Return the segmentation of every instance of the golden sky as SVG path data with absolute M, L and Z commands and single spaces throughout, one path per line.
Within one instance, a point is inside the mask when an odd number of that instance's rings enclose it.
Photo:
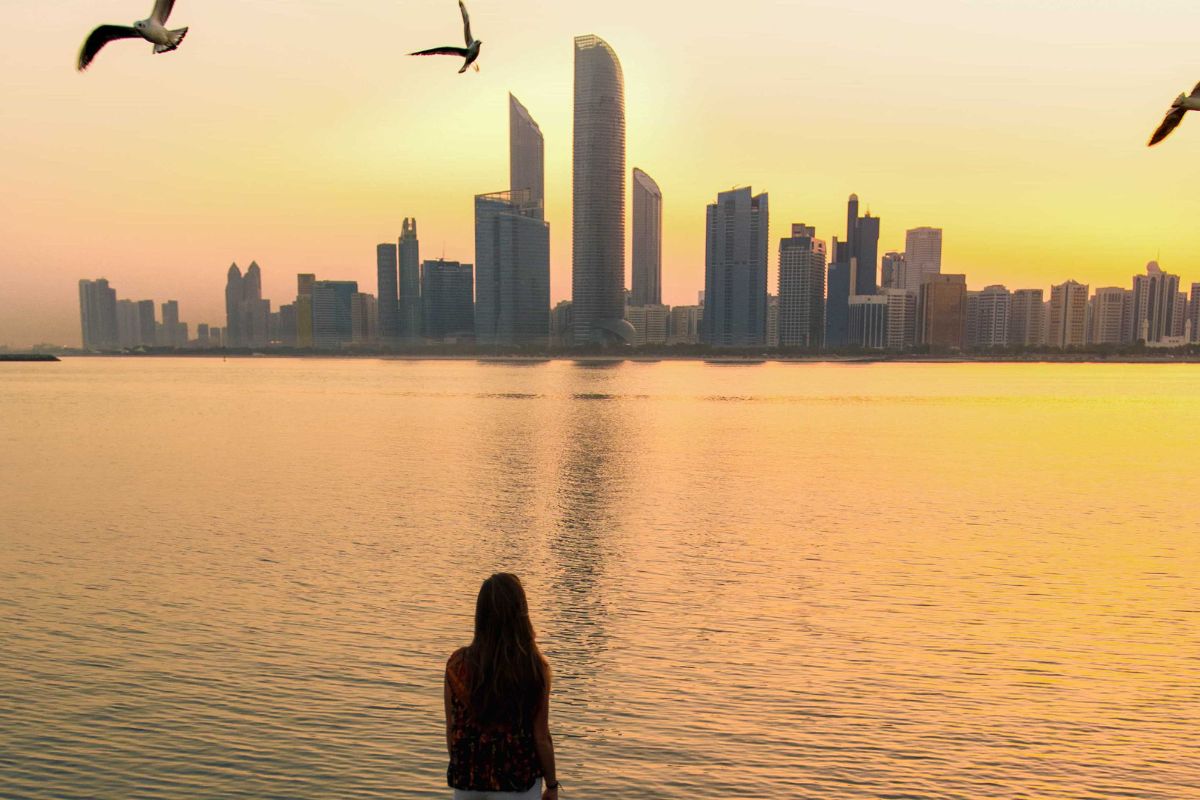
M 507 188 L 507 91 L 526 103 L 546 134 L 548 219 L 552 224 L 553 298 L 569 297 L 573 35 L 595 32 L 616 48 L 627 78 L 628 168 L 642 167 L 662 186 L 665 202 L 664 301 L 690 304 L 703 283 L 704 207 L 720 190 L 746 184 L 770 193 L 773 240 L 795 222 L 814 224 L 823 239 L 844 235 L 846 196 L 855 191 L 883 223 L 881 250 L 902 249 L 904 229 L 926 224 L 945 228 L 944 271 L 967 272 L 970 285 L 1046 286 L 1072 277 L 1095 286 L 1123 285 L 1154 256 L 1186 282 L 1200 281 L 1200 113 L 1155 151 L 1144 144 L 1173 98 L 1200 80 L 1200 5 L 1193 0 L 858 0 L 708 2 L 471 0 L 473 31 L 484 43 L 481 74 L 458 75 L 454 59 L 409 59 L 406 51 L 461 41 L 455 0 L 265 0 L 178 0 L 171 25 L 192 28 L 179 52 L 154 57 L 141 42 L 112 43 L 84 76 L 72 69 L 78 47 L 95 23 L 129 24 L 148 15 L 151 0 L 61 0 L 48 4 L 6 0 L 0 44 L 0 343 L 79 342 L 77 279 L 107 276 L 123 298 L 179 299 L 184 320 L 223 325 L 223 277 L 230 262 L 261 264 L 265 291 L 277 304 L 291 300 L 297 271 L 356 281 L 374 293 L 374 245 L 397 238 L 403 216 L 419 218 L 423 256 L 473 261 L 473 194 Z

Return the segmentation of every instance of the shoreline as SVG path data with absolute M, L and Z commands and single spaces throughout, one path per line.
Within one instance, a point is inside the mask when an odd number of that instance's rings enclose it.
M 359 353 L 171 351 L 139 353 L 99 353 L 65 352 L 54 354 L 0 354 L 0 363 L 56 362 L 73 358 L 118 358 L 141 359 L 174 358 L 231 359 L 244 360 L 261 358 L 283 359 L 414 361 L 444 361 L 507 364 L 531 364 L 557 362 L 591 363 L 596 364 L 682 362 L 748 366 L 769 363 L 796 364 L 971 364 L 1200 364 L 1200 353 L 1126 354 L 1055 353 L 927 355 L 913 354 L 838 355 L 735 354 L 616 354 L 589 353 L 566 354 L 390 353 L 364 352 Z

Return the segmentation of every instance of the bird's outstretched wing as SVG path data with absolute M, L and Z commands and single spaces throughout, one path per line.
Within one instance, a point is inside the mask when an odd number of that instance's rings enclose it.
M 141 38 L 137 30 L 131 27 L 111 25 L 103 25 L 98 27 L 89 35 L 84 44 L 79 55 L 77 67 L 79 71 L 85 71 L 103 47 L 110 42 L 122 39 Z
M 471 30 L 469 15 L 467 9 L 463 0 L 459 0 L 459 4 L 464 24 L 464 33 L 466 46 L 470 47 L 474 41 Z
M 164 26 L 167 22 L 175 4 L 175 0 L 156 0 L 153 12 L 151 18 Z
M 469 55 L 469 50 L 462 48 L 446 46 L 411 53 L 408 55 L 415 56 L 446 55 L 453 55 L 465 58 Z
M 1198 83 L 1191 94 L 1191 97 L 1200 97 L 1200 83 Z
M 1167 114 L 1159 128 L 1156 131 L 1149 142 L 1148 146 L 1153 147 L 1165 139 L 1179 126 L 1188 111 L 1182 108 L 1173 108 Z

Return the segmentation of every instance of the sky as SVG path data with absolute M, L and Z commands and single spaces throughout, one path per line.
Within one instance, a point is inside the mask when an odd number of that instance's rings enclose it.
M 179 299 L 183 320 L 224 325 L 223 280 L 230 263 L 261 265 L 265 292 L 278 305 L 294 298 L 296 272 L 354 281 L 375 292 L 375 243 L 397 239 L 404 216 L 418 218 L 423 257 L 474 261 L 473 195 L 507 188 L 507 95 L 510 90 L 530 109 L 546 136 L 547 216 L 551 226 L 553 299 L 570 297 L 573 36 L 594 32 L 613 45 L 625 69 L 628 165 L 651 173 L 664 192 L 664 302 L 692 304 L 703 283 L 705 206 L 722 190 L 746 184 L 770 193 L 772 239 L 805 221 L 824 239 L 844 236 L 846 198 L 853 191 L 882 223 L 881 252 L 902 248 L 906 228 L 929 225 L 945 228 L 944 272 L 965 272 L 971 286 L 1045 287 L 1069 279 L 1122 287 L 1154 257 L 1188 284 L 1200 280 L 1200 113 L 1153 151 L 1144 144 L 1174 97 L 1200 82 L 1200 5 L 1193 0 L 836 0 L 647 1 L 470 0 L 474 34 L 484 42 L 480 73 L 459 74 L 453 58 L 407 58 L 405 52 L 461 41 L 456 0 L 177 1 L 171 23 L 191 30 L 178 52 L 154 57 L 143 42 L 111 43 L 83 76 L 73 70 L 78 47 L 96 23 L 129 24 L 148 15 L 150 0 L 0 1 L 0 187 L 0 344 L 79 343 L 77 280 L 107 276 L 123 299 Z

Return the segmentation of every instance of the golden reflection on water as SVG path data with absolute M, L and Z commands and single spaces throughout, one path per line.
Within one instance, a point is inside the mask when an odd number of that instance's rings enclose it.
M 469 638 L 474 593 L 482 576 L 504 567 L 526 577 L 541 638 L 554 663 L 561 771 L 576 798 L 650 797 L 1175 798 L 1195 796 L 1194 734 L 1200 719 L 1200 475 L 1200 371 L 1188 366 L 936 365 L 475 364 L 471 362 L 94 360 L 0 370 L 0 720 L 0 792 L 20 797 L 441 797 L 440 670 L 449 651 Z

